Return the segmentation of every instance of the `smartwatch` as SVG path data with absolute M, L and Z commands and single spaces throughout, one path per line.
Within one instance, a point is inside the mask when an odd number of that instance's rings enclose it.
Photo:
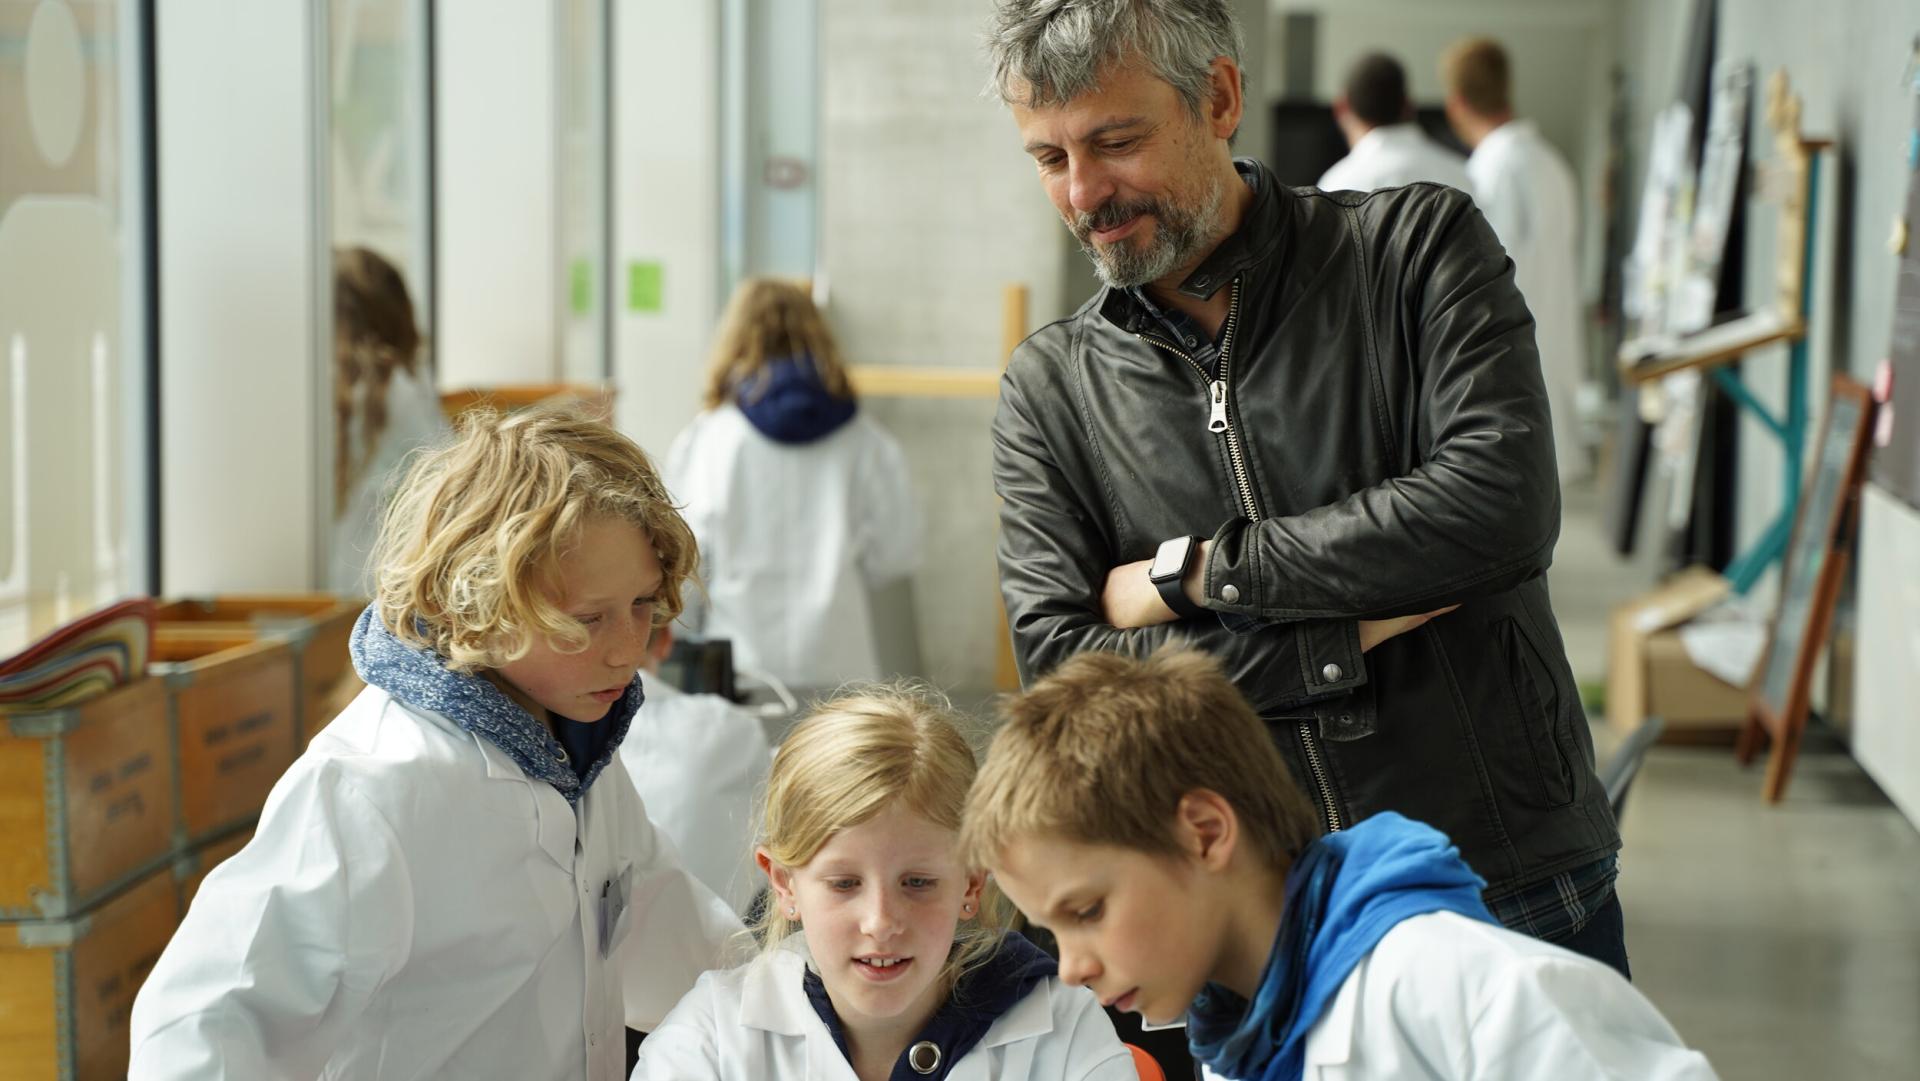
M 1188 570 L 1199 540 L 1191 535 L 1168 539 L 1161 543 L 1148 569 L 1148 579 L 1154 585 L 1165 604 L 1181 618 L 1193 618 L 1203 614 L 1205 610 L 1189 599 L 1183 587 L 1183 580 Z

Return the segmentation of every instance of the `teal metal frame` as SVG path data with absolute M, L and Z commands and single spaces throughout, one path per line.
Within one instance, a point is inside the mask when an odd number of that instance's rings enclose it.
M 1803 459 L 1809 416 L 1808 372 L 1810 344 L 1804 332 L 1789 348 L 1785 418 L 1774 415 L 1743 382 L 1735 365 L 1723 366 L 1712 371 L 1715 382 L 1780 441 L 1783 453 L 1783 498 L 1780 512 L 1753 545 L 1730 563 L 1724 573 L 1736 593 L 1746 594 L 1770 567 L 1785 557 L 1798 513 Z M 1810 327 L 1811 301 L 1821 164 L 1821 154 L 1816 151 L 1810 155 L 1805 206 L 1803 269 L 1799 302 L 1802 327 Z

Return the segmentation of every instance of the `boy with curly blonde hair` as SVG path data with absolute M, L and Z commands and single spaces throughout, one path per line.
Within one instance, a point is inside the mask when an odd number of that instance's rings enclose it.
M 1484 885 L 1440 831 L 1386 811 L 1328 835 L 1255 714 L 1210 656 L 1165 646 L 1144 660 L 1108 653 L 1077 654 L 1012 702 L 969 797 L 961 838 L 962 859 L 989 868 L 1005 895 L 1058 939 L 1061 980 L 1092 988 L 1104 1004 L 1163 1025 L 1186 1020 L 1191 1051 L 1214 1076 L 1261 1081 L 1395 1079 L 1586 1081 L 1626 1077 L 1711 1081 L 1714 1072 L 1623 977 L 1603 963 L 1500 927 L 1480 897 Z
M 651 826 L 616 751 L 643 699 L 636 673 L 653 628 L 674 618 L 696 555 L 693 539 L 644 452 L 619 433 L 566 407 L 469 418 L 456 440 L 416 460 L 384 522 L 377 558 L 377 598 L 357 622 L 350 649 L 366 687 L 274 786 L 249 845 L 210 875 L 133 1007 L 132 1078 L 403 1077 L 621 1078 L 625 1072 L 625 1025 L 649 1030 L 705 969 L 720 963 L 739 924 L 722 902 L 683 870 L 671 844 Z

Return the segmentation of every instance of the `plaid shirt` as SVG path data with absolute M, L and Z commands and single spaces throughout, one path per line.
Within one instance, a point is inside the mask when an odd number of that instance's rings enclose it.
M 1600 860 L 1551 877 L 1498 898 L 1488 898 L 1487 903 L 1494 916 L 1507 928 L 1549 942 L 1561 941 L 1581 931 L 1595 913 L 1613 896 L 1618 870 L 1617 856 L 1609 856 Z

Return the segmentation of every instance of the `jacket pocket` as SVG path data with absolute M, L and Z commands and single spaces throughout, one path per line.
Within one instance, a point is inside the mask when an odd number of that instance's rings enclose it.
M 1540 801 L 1546 808 L 1569 805 L 1575 797 L 1574 771 L 1563 749 L 1565 743 L 1559 732 L 1566 723 L 1563 707 L 1547 666 L 1520 625 L 1510 617 L 1502 619 L 1494 626 L 1505 663 L 1504 680 L 1514 704 L 1514 716 L 1536 780 Z

